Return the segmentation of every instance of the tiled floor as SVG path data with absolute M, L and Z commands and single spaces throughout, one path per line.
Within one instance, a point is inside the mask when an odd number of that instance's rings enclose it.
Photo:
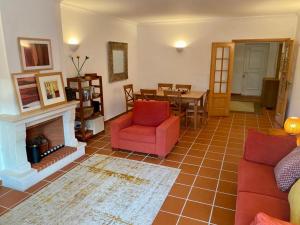
M 253 128 L 265 131 L 272 126 L 273 112 L 263 111 L 262 115 L 239 113 L 233 113 L 227 118 L 218 118 L 210 119 L 207 126 L 197 130 L 189 129 L 182 129 L 181 134 L 180 141 L 169 155 L 164 160 L 148 155 L 123 151 L 112 151 L 109 141 L 110 141 L 108 128 L 106 129 L 105 134 L 101 134 L 89 141 L 86 151 L 86 155 L 45 179 L 33 187 L 24 192 L 20 192 L 0 186 L 0 215 L 6 212 L 50 183 L 74 167 L 79 162 L 96 153 L 120 157 L 173 167 L 180 168 L 181 172 L 177 180 L 160 210 L 154 222 L 155 225 L 205 225 L 209 224 L 228 225 L 233 225 L 234 221 L 236 194 L 237 168 L 237 164 L 243 153 L 243 145 L 248 128 Z

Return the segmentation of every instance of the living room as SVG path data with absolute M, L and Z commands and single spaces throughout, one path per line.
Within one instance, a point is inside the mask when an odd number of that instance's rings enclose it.
M 286 221 L 290 221 L 290 213 L 286 192 L 274 191 L 274 182 L 267 195 L 274 197 L 272 193 L 283 202 L 276 212 L 259 210 L 243 221 L 234 214 L 241 205 L 235 203 L 240 196 L 238 187 L 240 176 L 238 164 L 244 156 L 244 149 L 249 129 L 275 134 L 288 117 L 300 117 L 299 99 L 300 79 L 300 59 L 299 55 L 300 27 L 300 4 L 292 0 L 277 2 L 268 0 L 251 2 L 227 0 L 221 3 L 213 1 L 185 2 L 180 3 L 170 0 L 164 3 L 156 1 L 117 1 L 113 3 L 109 1 L 84 0 L 5 0 L 0 2 L 0 91 L 1 95 L 0 108 L 1 131 L 0 144 L 0 176 L 2 183 L 0 190 L 0 223 L 9 224 L 76 224 L 77 209 L 83 210 L 79 224 L 140 224 L 249 224 L 254 220 L 257 213 L 262 212 Z M 127 115 L 123 86 L 132 83 L 134 92 L 137 96 L 140 89 L 157 89 L 157 83 L 192 84 L 192 91 L 205 94 L 211 86 L 212 72 L 212 43 L 235 43 L 240 40 L 249 41 L 257 40 L 282 41 L 295 40 L 295 48 L 291 60 L 288 88 L 283 115 L 276 119 L 275 109 L 271 110 L 263 109 L 261 113 L 230 112 L 225 110 L 228 116 L 217 117 L 210 115 L 207 122 L 194 126 L 198 122 L 182 119 L 176 145 L 167 155 L 155 156 L 147 151 L 125 151 L 126 148 L 114 146 L 115 142 L 111 141 L 111 126 L 118 116 Z M 25 72 L 22 63 L 19 38 L 46 39 L 51 41 L 52 68 L 36 72 L 43 74 L 57 73 L 63 79 L 62 84 L 67 87 L 67 79 L 76 77 L 77 55 L 81 63 L 88 57 L 79 74 L 96 74 L 101 77 L 103 89 L 102 120 L 104 120 L 105 130 L 85 142 L 78 142 L 74 134 L 75 118 L 74 111 L 77 103 L 67 102 L 27 114 L 20 109 L 12 74 Z M 64 137 L 64 145 L 78 148 L 75 154 L 72 149 L 65 150 L 67 155 L 55 168 L 33 172 L 25 151 L 19 155 L 18 148 L 26 146 L 18 139 L 27 137 L 26 127 L 35 127 L 41 122 L 46 126 L 54 128 L 49 134 L 56 133 L 53 138 L 59 146 L 59 140 L 56 136 Z M 96 155 L 125 158 L 130 162 L 122 161 L 130 168 L 135 166 L 143 172 L 134 174 L 143 178 L 132 181 L 128 171 L 118 168 L 119 160 L 109 169 L 102 171 L 99 179 L 95 184 L 83 179 L 90 170 L 84 170 L 97 161 L 94 157 Z M 108 42 L 126 43 L 128 52 L 128 69 L 126 78 L 111 83 L 108 50 Z M 52 206 L 57 200 L 52 193 L 67 199 L 65 204 L 42 215 L 37 215 L 24 209 L 32 202 L 37 206 L 42 202 Z M 76 174 L 76 179 L 88 185 L 80 188 L 80 193 L 67 189 L 76 196 L 63 194 L 64 180 Z M 126 186 L 128 181 L 127 194 L 118 189 L 118 185 L 108 190 L 101 181 L 112 177 L 121 179 L 119 184 Z M 22 174 L 38 174 L 32 181 L 18 178 Z M 163 174 L 159 180 L 166 182 L 166 186 L 159 186 L 153 177 L 159 177 L 159 173 Z M 89 193 L 97 193 L 108 201 L 104 204 L 99 199 Z M 261 137 L 256 133 L 249 137 L 261 144 Z M 106 207 L 112 211 L 109 215 L 98 207 Z M 277 159 L 268 164 L 273 171 Z M 96 184 L 104 188 L 104 193 L 92 185 Z M 48 125 L 44 122 L 50 119 L 56 124 Z M 273 178 L 263 177 L 269 181 L 275 182 L 275 174 Z M 59 217 L 55 216 L 60 210 L 65 212 L 66 218 L 62 212 Z M 293 218 L 292 224 L 300 224 L 300 221 Z M 134 192 L 145 195 L 134 198 Z M 282 138 L 291 139 L 296 137 L 286 135 Z M 153 174 L 147 176 L 147 170 L 153 170 Z M 91 200 L 93 198 L 99 200 L 99 205 Z M 93 174 L 97 174 L 98 168 L 92 170 Z M 59 188 L 60 192 L 49 188 Z M 120 207 L 126 206 L 123 213 Z M 260 171 L 250 167 L 251 171 Z M 136 190 L 134 185 L 142 187 Z M 86 207 L 90 203 L 94 208 Z M 74 65 L 70 56 L 76 61 Z M 275 125 L 280 120 L 281 124 Z M 168 140 L 175 138 L 170 136 Z

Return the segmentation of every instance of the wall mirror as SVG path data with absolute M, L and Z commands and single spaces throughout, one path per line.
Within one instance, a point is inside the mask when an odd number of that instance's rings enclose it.
M 127 43 L 115 42 L 108 42 L 108 60 L 109 78 L 109 82 L 113 82 L 128 79 L 128 45 Z

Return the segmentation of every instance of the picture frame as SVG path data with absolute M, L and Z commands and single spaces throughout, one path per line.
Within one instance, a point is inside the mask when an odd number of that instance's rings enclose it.
M 128 79 L 128 45 L 127 43 L 117 42 L 108 42 L 108 62 L 109 82 L 112 82 L 124 80 Z
M 30 71 L 49 70 L 53 69 L 52 49 L 51 48 L 51 40 L 49 39 L 33 38 L 19 37 L 18 40 L 20 59 L 21 66 L 23 71 Z
M 42 73 L 36 74 L 36 78 L 38 89 L 40 99 L 42 107 L 44 108 L 51 107 L 62 104 L 66 102 L 67 102 L 64 85 L 62 73 L 60 72 L 53 72 L 51 73 Z
M 35 73 L 23 72 L 25 73 L 13 73 L 12 76 L 15 91 L 17 98 L 18 103 L 21 114 L 36 110 L 41 109 L 40 97 L 39 96 L 38 87 L 36 82 Z

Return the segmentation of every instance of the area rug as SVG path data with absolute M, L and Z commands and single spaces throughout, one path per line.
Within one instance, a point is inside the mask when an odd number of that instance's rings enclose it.
M 96 154 L 80 164 L 70 171 L 40 191 L 23 202 L 7 213 L 0 217 L 0 224 L 11 225 L 95 225 L 103 224 L 108 225 L 151 225 L 181 170 L 172 168 L 130 160 L 99 155 Z
M 255 111 L 254 102 L 250 102 L 236 101 L 231 101 L 230 104 L 230 111 L 243 112 L 252 112 L 254 113 Z

